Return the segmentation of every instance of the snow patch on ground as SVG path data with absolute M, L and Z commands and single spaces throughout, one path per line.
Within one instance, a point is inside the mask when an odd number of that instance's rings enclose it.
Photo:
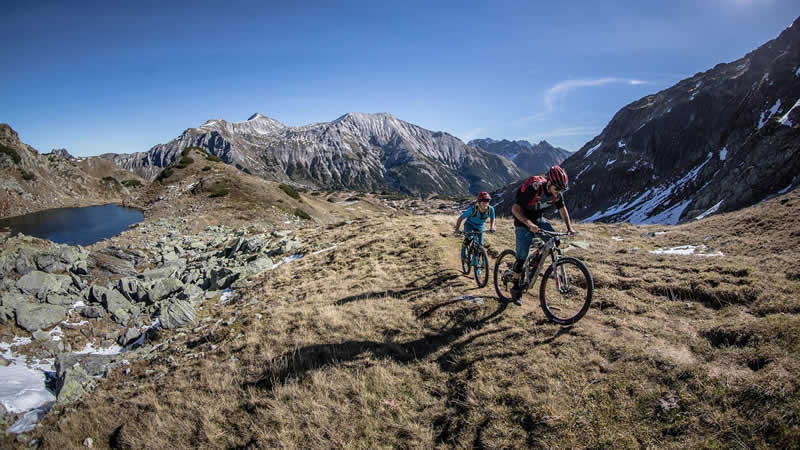
M 602 140 L 601 142 L 594 146 L 588 150 L 587 151 L 584 157 L 585 158 L 587 158 L 596 150 L 602 145 Z
M 778 194 L 783 194 L 787 192 L 792 188 L 792 184 L 791 184 L 786 187 L 778 192 Z
M 719 154 L 719 158 L 721 161 L 725 161 L 727 157 L 728 150 L 726 145 L 720 152 Z
M 7 411 L 17 414 L 28 411 L 25 415 L 6 431 L 13 433 L 20 433 L 30 431 L 33 427 L 55 401 L 55 396 L 46 387 L 46 372 L 52 372 L 52 362 L 47 360 L 43 361 L 35 360 L 29 365 L 24 356 L 14 354 L 11 348 L 13 346 L 22 346 L 31 343 L 31 339 L 15 337 L 12 343 L 0 343 L 0 351 L 3 358 L 9 361 L 9 366 L 0 366 L 0 401 Z M 33 408 L 38 408 L 42 410 L 38 412 Z
M 725 256 L 722 252 L 718 251 L 713 253 L 706 253 L 707 247 L 704 245 L 697 246 L 691 245 L 685 245 L 666 249 L 658 248 L 658 249 L 649 251 L 649 253 L 655 254 L 678 255 L 690 255 L 704 257 L 710 257 Z
M 716 212 L 719 208 L 723 202 L 723 199 L 716 204 L 696 217 L 695 219 L 698 220 L 702 219 Z
M 618 148 L 623 148 L 627 145 L 621 140 L 619 141 L 618 142 Z
M 111 355 L 118 354 L 122 351 L 122 347 L 118 345 L 114 344 L 108 347 L 104 348 L 98 348 L 94 346 L 91 342 L 90 342 L 85 345 L 85 347 L 81 350 L 74 353 L 81 354 L 104 355 Z
M 612 159 L 614 160 L 610 160 L 606 163 L 606 167 L 610 166 L 611 165 L 616 162 L 616 159 Z

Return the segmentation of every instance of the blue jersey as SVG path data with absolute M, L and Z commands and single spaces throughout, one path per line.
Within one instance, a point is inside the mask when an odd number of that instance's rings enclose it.
M 484 213 L 481 213 L 478 209 L 477 205 L 474 204 L 461 214 L 461 218 L 466 219 L 466 223 L 474 229 L 480 230 L 484 230 L 484 224 L 487 219 L 495 220 L 495 211 L 492 206 L 488 206 L 488 210 Z

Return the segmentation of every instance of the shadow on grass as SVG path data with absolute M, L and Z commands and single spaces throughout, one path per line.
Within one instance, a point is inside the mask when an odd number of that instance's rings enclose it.
M 293 379 L 302 379 L 310 372 L 369 359 L 390 359 L 402 364 L 411 364 L 428 359 L 442 350 L 447 350 L 437 356 L 435 362 L 448 378 L 443 396 L 447 412 L 434 418 L 435 444 L 453 444 L 461 439 L 470 423 L 474 423 L 472 414 L 485 415 L 485 411 L 471 408 L 466 400 L 470 391 L 470 384 L 476 375 L 475 364 L 490 360 L 522 357 L 530 351 L 531 346 L 523 346 L 521 350 L 503 350 L 482 352 L 476 349 L 496 347 L 501 342 L 523 339 L 523 332 L 511 331 L 511 327 L 496 326 L 510 304 L 500 301 L 494 311 L 482 317 L 477 317 L 485 308 L 471 305 L 449 312 L 447 324 L 433 333 L 407 342 L 394 342 L 399 330 L 387 330 L 382 333 L 388 341 L 350 340 L 342 342 L 310 345 L 283 354 L 267 362 L 264 371 L 251 381 L 244 383 L 245 387 L 255 387 L 269 391 Z M 334 303 L 340 305 L 370 298 L 400 296 L 412 299 L 439 289 L 453 287 L 449 283 L 462 275 L 452 270 L 441 270 L 411 281 L 402 289 L 367 293 L 346 297 Z M 426 320 L 443 308 L 470 300 L 469 298 L 457 298 L 431 306 L 417 314 L 417 320 Z M 560 336 L 569 332 L 569 328 L 560 328 L 552 337 L 533 342 L 533 346 L 548 344 Z M 541 429 L 538 425 L 525 428 L 532 440 Z M 476 428 L 471 439 L 482 442 L 481 430 Z M 541 420 L 532 417 L 522 423 L 541 424 Z M 481 338 L 503 334 L 489 341 L 478 342 Z M 425 280 L 424 285 L 414 286 Z M 490 323 L 495 326 L 485 329 Z
M 406 297 L 410 302 L 421 296 L 430 294 L 445 288 L 449 288 L 463 286 L 464 282 L 450 283 L 459 278 L 461 274 L 451 269 L 444 269 L 418 278 L 407 283 L 403 289 L 367 292 L 342 298 L 334 302 L 335 305 L 340 306 L 353 302 L 369 299 L 378 299 L 390 297 Z M 419 286 L 415 286 L 418 282 L 430 278 L 425 284 Z

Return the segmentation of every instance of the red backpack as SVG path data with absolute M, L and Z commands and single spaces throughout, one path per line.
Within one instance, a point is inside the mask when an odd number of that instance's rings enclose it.
M 544 193 L 544 187 L 546 186 L 547 180 L 545 177 L 539 176 L 532 176 L 524 182 L 520 188 L 520 192 L 524 193 L 528 189 L 534 189 L 536 193 L 533 198 L 528 204 L 527 206 L 531 207 L 540 201 L 541 198 Z

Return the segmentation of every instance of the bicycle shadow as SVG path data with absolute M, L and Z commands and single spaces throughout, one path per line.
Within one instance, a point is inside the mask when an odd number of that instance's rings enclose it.
M 485 317 L 477 319 L 464 319 L 455 326 L 440 330 L 436 333 L 405 342 L 392 342 L 394 333 L 390 330 L 384 333 L 388 341 L 382 342 L 363 340 L 352 340 L 341 342 L 309 345 L 283 354 L 272 359 L 266 363 L 264 372 L 253 381 L 243 383 L 248 387 L 257 387 L 268 390 L 291 379 L 300 379 L 310 372 L 322 368 L 343 365 L 371 357 L 377 359 L 388 358 L 403 364 L 407 364 L 424 359 L 467 334 L 481 329 L 492 322 L 506 310 L 508 304 L 499 304 L 497 309 Z M 443 370 L 448 370 L 447 356 L 454 350 L 461 349 L 478 338 L 506 331 L 511 327 L 503 327 L 474 334 L 436 360 Z M 429 315 L 441 305 L 426 311 L 419 319 Z M 454 303 L 448 300 L 447 304 Z

